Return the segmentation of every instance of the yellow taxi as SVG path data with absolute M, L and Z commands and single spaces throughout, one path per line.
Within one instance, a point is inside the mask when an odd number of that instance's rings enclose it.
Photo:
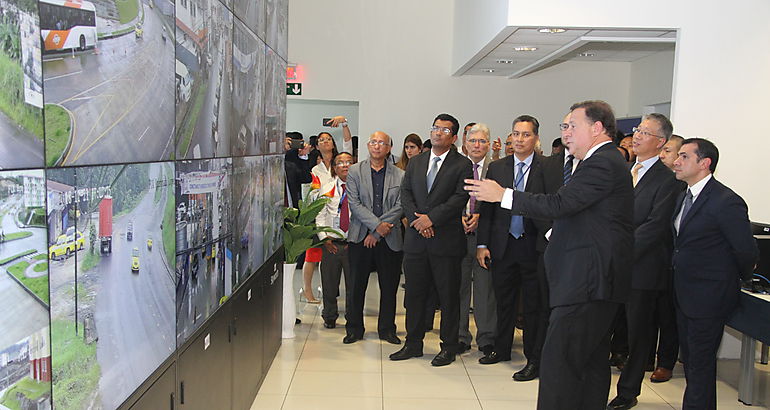
M 139 255 L 139 251 L 138 247 L 134 247 L 132 251 L 132 261 L 131 268 L 132 272 L 139 272 L 140 266 Z
M 49 246 L 49 259 L 55 259 L 63 257 L 68 258 L 78 250 L 83 248 L 85 241 L 83 234 L 79 231 L 69 235 L 64 234 L 58 236 L 56 241 L 53 245 Z

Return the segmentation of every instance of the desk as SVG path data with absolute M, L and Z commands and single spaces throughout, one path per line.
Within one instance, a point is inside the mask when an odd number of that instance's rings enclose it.
M 765 344 L 770 344 L 770 295 L 763 295 L 742 291 L 740 297 L 738 306 L 728 321 L 727 325 L 742 333 L 742 340 L 740 364 L 739 391 L 739 401 L 748 405 L 753 405 L 754 361 L 755 363 L 756 339 Z M 767 349 L 763 345 L 762 356 L 762 362 L 767 363 Z

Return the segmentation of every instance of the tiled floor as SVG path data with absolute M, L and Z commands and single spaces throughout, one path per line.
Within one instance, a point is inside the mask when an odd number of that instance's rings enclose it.
M 484 366 L 477 363 L 480 354 L 475 348 L 459 357 L 451 366 L 432 368 L 430 361 L 439 350 L 437 329 L 426 335 L 423 357 L 400 362 L 391 362 L 387 356 L 401 348 L 378 339 L 376 329 L 378 293 L 376 278 L 372 275 L 367 296 L 365 324 L 367 328 L 364 340 L 350 345 L 341 343 L 345 334 L 343 312 L 335 329 L 324 329 L 318 305 L 300 303 L 302 324 L 296 326 L 296 338 L 285 339 L 251 409 L 316 410 L 420 409 L 463 410 L 536 409 L 538 381 L 514 382 L 510 376 L 526 364 L 521 349 L 521 334 L 517 331 L 513 361 Z M 670 382 L 655 384 L 645 381 L 636 409 L 680 409 L 685 381 L 679 364 Z M 726 360 L 719 363 L 720 378 L 717 383 L 719 409 L 761 409 L 766 407 L 741 405 L 737 400 L 738 363 L 734 360 Z M 770 390 L 770 367 L 757 364 L 755 395 L 766 404 Z M 399 288 L 397 319 L 399 337 L 404 338 L 403 289 Z M 619 371 L 613 370 L 610 399 L 614 396 Z M 294 280 L 296 288 L 301 287 L 299 270 Z M 318 281 L 317 272 L 313 283 Z

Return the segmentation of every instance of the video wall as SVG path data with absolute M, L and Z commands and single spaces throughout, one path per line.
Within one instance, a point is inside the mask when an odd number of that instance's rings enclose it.
M 284 197 L 283 146 L 285 131 L 288 0 L 0 0 L 0 30 L 5 36 L 0 47 L 0 305 L 0 409 L 116 409 L 223 304 L 236 288 L 253 274 L 280 248 Z

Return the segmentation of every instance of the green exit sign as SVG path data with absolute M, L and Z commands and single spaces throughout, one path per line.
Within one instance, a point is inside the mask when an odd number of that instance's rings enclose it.
M 295 95 L 301 95 L 302 93 L 302 84 L 300 83 L 287 83 L 286 86 L 286 94 L 290 96 Z

